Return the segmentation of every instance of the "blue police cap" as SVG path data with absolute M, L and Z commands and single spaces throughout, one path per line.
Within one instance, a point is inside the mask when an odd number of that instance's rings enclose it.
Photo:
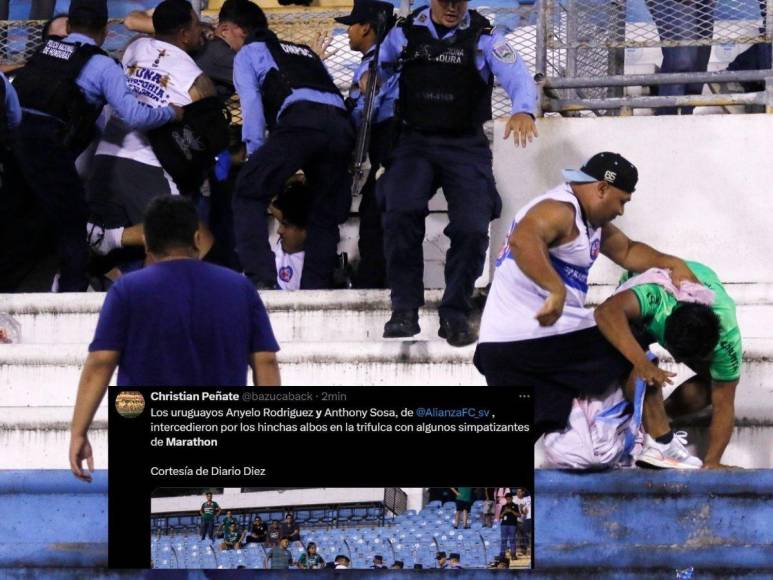
M 362 23 L 377 23 L 379 14 L 385 13 L 390 16 L 394 11 L 394 6 L 390 3 L 379 0 L 354 0 L 352 11 L 350 15 L 334 18 L 338 22 L 347 25 Z
M 106 0 L 72 0 L 68 12 L 68 16 L 71 17 L 85 11 L 93 12 L 100 20 L 108 21 L 108 9 Z

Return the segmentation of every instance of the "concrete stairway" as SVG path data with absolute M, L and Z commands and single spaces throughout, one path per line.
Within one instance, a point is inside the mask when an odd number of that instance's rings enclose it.
M 483 378 L 471 364 L 474 346 L 456 349 L 437 337 L 437 309 L 442 291 L 426 291 L 426 306 L 421 313 L 422 334 L 409 341 L 381 339 L 381 332 L 390 310 L 387 291 L 350 291 L 318 292 L 262 292 L 262 297 L 270 312 L 273 328 L 283 349 L 279 354 L 284 384 L 289 385 L 483 385 Z M 22 343 L 0 347 L 0 446 L 10 451 L 0 458 L 0 468 L 65 468 L 68 423 L 71 416 L 79 375 L 104 297 L 101 293 L 74 295 L 33 294 L 0 296 L 0 311 L 13 315 L 22 326 Z M 738 284 L 728 287 L 739 304 L 738 313 L 744 334 L 745 362 L 737 400 L 737 441 L 744 442 L 725 458 L 747 467 L 773 467 L 773 450 L 762 444 L 773 430 L 773 341 L 770 330 L 773 322 L 773 288 L 765 284 L 747 285 Z M 104 406 L 97 413 L 93 444 L 97 447 L 98 466 L 106 457 L 106 410 Z M 592 286 L 589 302 L 596 303 L 611 293 L 611 285 Z M 706 426 L 691 430 L 690 434 L 700 445 Z M 686 377 L 689 371 L 675 367 L 666 354 L 663 362 Z

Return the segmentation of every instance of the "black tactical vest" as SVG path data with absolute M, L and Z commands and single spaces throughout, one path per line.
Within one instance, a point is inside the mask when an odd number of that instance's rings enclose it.
M 170 175 L 182 194 L 189 195 L 197 193 L 215 163 L 216 156 L 228 148 L 230 135 L 229 130 L 230 119 L 222 101 L 217 97 L 207 97 L 185 106 L 182 122 L 172 122 L 146 132 L 153 150 L 162 166 Z
M 65 145 L 76 150 L 82 149 L 90 142 L 95 130 L 94 125 L 103 107 L 93 105 L 89 103 L 75 81 L 83 68 L 93 55 L 107 54 L 95 45 L 64 42 L 61 38 L 51 37 L 31 58 L 15 77 L 14 84 L 22 108 L 33 109 L 55 117 L 64 123 L 64 130 L 61 137 Z
M 304 88 L 332 94 L 341 95 L 320 58 L 312 49 L 305 45 L 288 42 L 278 39 L 271 31 L 263 30 L 252 36 L 247 42 L 264 42 L 278 67 L 269 71 L 261 87 L 262 102 L 267 126 L 271 129 L 276 123 L 278 114 L 284 102 L 293 90 Z
M 470 11 L 470 26 L 465 29 L 457 29 L 452 37 L 442 40 L 435 39 L 427 27 L 414 24 L 417 18 L 430 18 L 428 14 L 420 15 L 424 8 L 416 11 L 400 24 L 408 41 L 401 55 L 400 92 L 398 104 L 398 115 L 406 125 L 422 130 L 449 132 L 470 130 L 478 127 L 491 118 L 491 101 L 493 86 L 493 74 L 488 82 L 483 81 L 475 63 L 479 35 L 491 32 L 490 22 L 474 10 Z

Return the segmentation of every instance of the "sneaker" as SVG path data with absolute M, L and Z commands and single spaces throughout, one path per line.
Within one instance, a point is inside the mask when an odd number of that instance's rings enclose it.
M 438 336 L 447 340 L 448 344 L 455 347 L 462 347 L 476 342 L 478 337 L 470 327 L 468 320 L 463 318 L 457 319 L 447 319 L 441 318 Z
M 660 444 L 648 435 L 646 436 L 645 447 L 636 460 L 637 465 L 645 467 L 652 467 L 668 469 L 700 469 L 702 466 L 702 461 L 689 453 L 685 447 L 687 440 L 687 435 L 685 431 L 674 432 L 672 441 L 668 444 Z
M 281 290 L 281 288 L 277 282 L 272 280 L 270 281 L 254 281 L 254 285 L 257 290 Z
M 121 238 L 124 228 L 107 229 L 97 224 L 91 223 L 87 223 L 87 242 L 93 252 L 102 256 L 106 255 L 113 250 L 121 247 Z
M 420 333 L 421 331 L 418 321 L 418 310 L 399 310 L 393 312 L 389 321 L 385 324 L 383 338 L 408 338 Z

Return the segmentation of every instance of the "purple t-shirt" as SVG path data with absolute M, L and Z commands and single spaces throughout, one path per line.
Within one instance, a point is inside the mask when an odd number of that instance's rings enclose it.
M 192 259 L 180 259 L 157 263 L 137 272 L 124 275 L 108 292 L 89 351 L 111 350 L 121 352 L 117 382 L 118 386 L 246 386 L 249 354 L 256 352 L 275 352 L 279 350 L 265 309 L 256 291 L 246 278 L 228 269 Z

